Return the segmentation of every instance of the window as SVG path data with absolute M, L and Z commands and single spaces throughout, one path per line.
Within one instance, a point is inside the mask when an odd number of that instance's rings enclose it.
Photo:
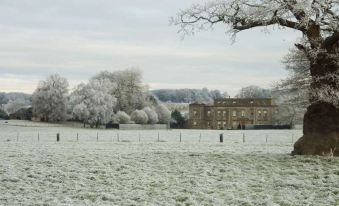
M 237 116 L 237 111 L 235 109 L 232 113 L 232 116 L 235 117 Z
M 197 116 L 197 111 L 193 111 L 194 116 Z
M 236 104 L 236 101 L 233 101 L 233 104 Z
M 211 113 L 211 111 L 207 111 L 207 116 L 210 117 Z
M 223 111 L 223 115 L 225 118 L 226 115 L 226 111 Z
M 252 100 L 251 99 L 250 104 L 253 104 L 255 102 Z
M 221 128 L 221 122 L 218 122 L 218 128 Z
M 218 111 L 217 113 L 218 117 L 220 116 L 221 112 L 222 111 Z
M 193 123 L 194 126 L 197 126 L 197 122 L 195 120 Z
M 223 127 L 226 128 L 227 124 L 227 122 L 223 122 Z
M 244 117 L 245 115 L 245 111 L 244 110 L 241 112 L 241 116 Z
M 207 123 L 208 128 L 209 127 L 211 126 L 211 125 L 209 121 Z
M 264 117 L 267 117 L 267 111 L 266 110 L 262 111 L 264 112 Z
M 261 110 L 258 110 L 258 116 L 261 116 Z

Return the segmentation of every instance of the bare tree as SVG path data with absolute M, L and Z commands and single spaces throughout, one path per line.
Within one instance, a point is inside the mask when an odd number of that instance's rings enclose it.
M 333 153 L 339 155 L 339 144 L 338 138 L 339 134 L 339 48 L 339 0 L 222 0 L 216 0 L 202 5 L 194 5 L 190 8 L 182 11 L 178 13 L 177 17 L 172 19 L 174 24 L 180 26 L 180 31 L 186 34 L 194 34 L 196 31 L 208 29 L 218 23 L 227 24 L 229 32 L 234 36 L 239 32 L 258 27 L 266 27 L 272 25 L 277 25 L 282 28 L 288 28 L 300 31 L 303 35 L 302 41 L 295 44 L 296 48 L 305 54 L 310 63 L 309 70 L 311 78 L 310 83 L 309 97 L 310 105 L 304 119 L 304 135 L 294 146 L 293 154 L 316 154 L 323 155 Z

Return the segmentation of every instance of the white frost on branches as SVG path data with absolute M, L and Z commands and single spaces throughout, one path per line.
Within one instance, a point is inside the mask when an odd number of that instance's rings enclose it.
M 325 84 L 318 88 L 315 88 L 311 90 L 311 92 L 310 96 L 314 96 L 319 97 L 320 100 L 334 104 L 338 109 L 339 107 L 339 90 L 334 90 L 333 87 L 339 88 L 339 71 L 335 73 L 328 73 L 328 74 L 321 77 L 315 77 L 314 80 L 315 82 L 324 81 L 329 81 L 334 82 L 337 84 L 334 86 L 330 86 Z
M 14 100 L 9 100 L 9 102 L 8 103 L 4 105 L 4 109 L 8 114 L 12 114 L 23 108 L 27 107 L 28 105 L 27 101 L 26 101 L 23 99 L 18 99 Z
M 264 89 L 258 86 L 252 85 L 250 86 L 249 86 L 241 88 L 241 89 L 236 96 L 236 98 L 267 98 L 271 97 L 271 91 L 267 89 Z
M 92 80 L 87 84 L 80 84 L 71 95 L 70 100 L 71 104 L 71 110 L 74 118 L 82 121 L 96 127 L 103 124 L 110 122 L 114 113 L 113 111 L 116 104 L 116 98 L 110 94 L 111 83 L 109 81 L 101 80 Z
M 158 120 L 158 115 L 154 110 L 149 107 L 146 107 L 142 110 L 147 114 L 148 118 L 148 123 L 150 124 L 154 124 L 158 123 L 159 119 Z
M 338 95 L 339 88 L 332 76 L 337 76 L 339 65 L 339 0 L 214 0 L 204 4 L 196 4 L 185 10 L 180 11 L 176 17 L 171 20 L 173 24 L 179 26 L 179 32 L 186 34 L 193 34 L 198 31 L 209 29 L 220 23 L 227 25 L 227 30 L 234 37 L 238 32 L 258 27 L 278 26 L 280 28 L 289 28 L 299 31 L 303 34 L 303 38 L 295 45 L 297 49 L 303 53 L 309 62 L 309 66 L 308 70 L 311 76 L 309 86 L 310 102 L 323 101 L 329 102 L 335 105 L 338 100 Z M 304 79 L 300 78 L 302 85 Z M 293 76 L 292 79 L 298 79 Z M 307 75 L 305 80 L 307 82 Z
M 119 111 L 114 115 L 113 120 L 114 123 L 122 124 L 126 124 L 130 122 L 130 116 L 123 111 Z
M 168 124 L 170 121 L 171 117 L 171 113 L 168 108 L 164 105 L 163 104 L 159 104 L 156 108 L 156 112 L 158 116 L 159 122 L 160 123 L 164 124 Z
M 105 71 L 98 74 L 91 79 L 96 80 L 105 80 L 110 82 L 112 86 L 109 88 L 109 92 L 116 97 L 117 101 L 116 109 L 121 111 L 125 111 L 126 113 L 130 113 L 136 109 L 140 110 L 148 104 L 147 99 L 147 86 L 143 85 L 142 80 L 142 73 L 140 70 L 131 68 L 126 70 L 111 72 Z
M 137 124 L 147 124 L 148 120 L 148 117 L 146 113 L 142 110 L 136 110 L 132 112 L 131 115 L 131 120 L 135 122 Z
M 67 79 L 62 77 L 57 74 L 55 74 L 48 77 L 45 81 L 41 81 L 32 96 L 32 101 L 33 113 L 35 117 L 39 118 L 44 121 L 50 121 L 54 122 L 59 121 L 63 121 L 67 119 L 68 89 L 68 83 Z

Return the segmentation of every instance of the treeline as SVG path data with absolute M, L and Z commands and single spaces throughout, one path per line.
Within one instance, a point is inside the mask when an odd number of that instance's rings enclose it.
M 151 93 L 156 96 L 159 100 L 163 102 L 184 103 L 191 103 L 195 102 L 200 103 L 211 103 L 216 98 L 228 97 L 228 96 L 227 92 L 222 92 L 219 90 L 209 90 L 206 88 L 202 88 L 204 89 L 166 89 L 152 90 Z
M 154 124 L 159 123 L 166 124 L 170 122 L 171 114 L 167 107 L 163 105 L 154 98 L 148 90 L 147 86 L 142 83 L 142 74 L 140 70 L 134 69 L 129 69 L 125 70 L 112 72 L 104 71 L 99 73 L 93 77 L 86 83 L 81 83 L 71 92 L 69 92 L 69 85 L 67 79 L 56 74 L 50 76 L 45 80 L 40 82 L 32 97 L 33 117 L 39 120 L 49 122 L 56 122 L 70 120 L 82 122 L 86 127 L 86 124 L 95 127 L 109 123 L 121 123 Z
M 149 91 L 147 86 L 142 81 L 142 73 L 138 70 L 131 69 L 127 70 L 111 72 L 105 71 L 101 72 L 94 76 L 86 83 L 82 83 L 77 86 L 70 93 L 67 79 L 57 75 L 51 75 L 45 80 L 40 82 L 33 95 L 21 93 L 0 93 L 0 119 L 7 119 L 10 115 L 22 109 L 26 109 L 33 107 L 33 116 L 38 120 L 51 122 L 66 121 L 64 120 L 78 121 L 94 127 L 108 123 L 136 123 L 141 124 L 170 123 L 176 127 L 182 127 L 187 123 L 188 115 L 188 103 L 194 102 L 205 103 L 212 103 L 215 98 L 229 97 L 227 93 L 222 94 L 219 90 L 197 89 L 165 89 Z M 274 120 L 279 124 L 298 124 L 302 123 L 302 118 L 305 111 L 305 107 L 297 101 L 290 101 L 296 95 L 291 91 L 282 91 L 276 88 L 272 89 L 266 89 L 256 86 L 248 86 L 240 89 L 234 97 L 241 98 L 267 98 L 272 97 L 278 105 L 279 113 L 275 115 Z M 174 112 L 171 119 L 171 111 Z
M 11 114 L 23 108 L 27 108 L 31 106 L 31 95 L 23 93 L 16 93 L 18 92 L 8 93 L 0 92 L 0 119 L 7 119 L 9 118 L 9 114 Z

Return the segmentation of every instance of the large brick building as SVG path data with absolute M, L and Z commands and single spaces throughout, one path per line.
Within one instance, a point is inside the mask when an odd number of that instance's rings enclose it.
M 246 99 L 232 98 L 227 98 L 223 99 L 215 99 L 214 103 L 213 105 L 199 104 L 195 103 L 189 105 L 189 128 L 194 129 L 236 129 L 243 128 L 246 124 L 246 126 L 253 125 L 272 125 L 273 123 L 272 117 L 277 111 L 277 107 L 274 103 L 272 98 L 250 98 Z

